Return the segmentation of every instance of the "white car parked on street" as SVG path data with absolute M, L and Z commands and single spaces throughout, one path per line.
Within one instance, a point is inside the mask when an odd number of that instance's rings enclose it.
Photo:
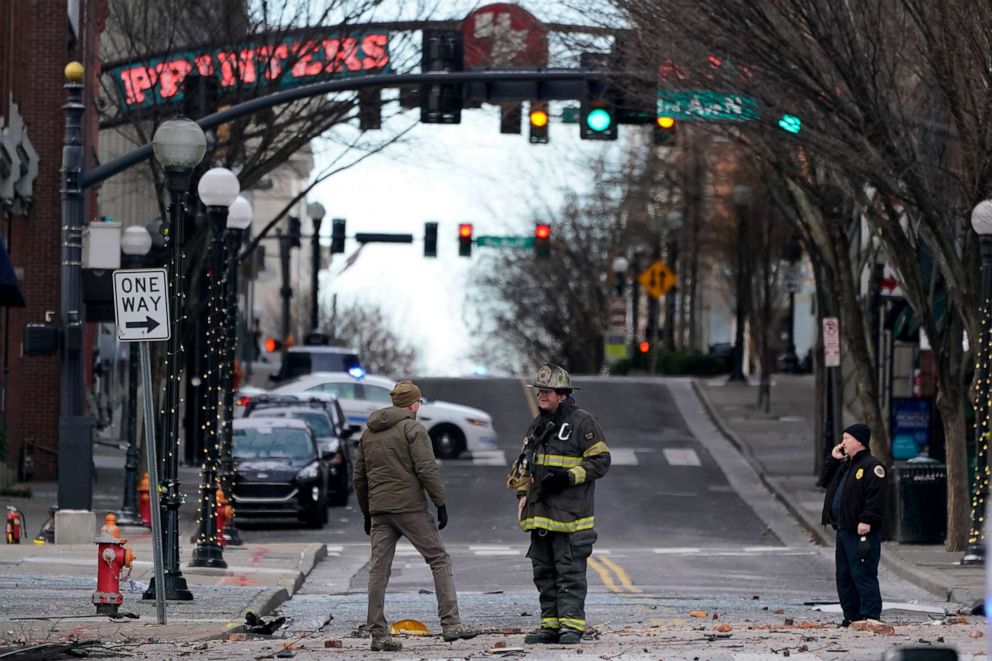
M 456 458 L 465 451 L 472 453 L 496 450 L 496 435 L 490 415 L 482 410 L 442 401 L 425 401 L 419 410 L 418 418 L 426 427 L 433 443 L 435 455 L 442 459 Z M 347 422 L 363 429 L 369 416 L 375 410 L 390 406 L 391 400 L 389 394 L 396 382 L 387 378 L 368 375 L 358 378 L 346 373 L 313 373 L 292 380 L 272 389 L 272 393 L 302 395 L 324 394 L 336 396 L 347 418 Z

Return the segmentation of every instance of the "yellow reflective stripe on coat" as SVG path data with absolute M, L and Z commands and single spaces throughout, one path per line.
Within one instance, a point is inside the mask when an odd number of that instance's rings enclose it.
M 546 629 L 552 629 L 557 630 L 559 627 L 559 618 L 541 618 L 541 628 Z
M 580 465 L 582 459 L 579 457 L 566 456 L 562 455 L 538 454 L 535 457 L 535 464 L 538 465 L 556 467 L 564 467 L 568 468 Z
M 568 470 L 573 476 L 573 481 L 574 485 L 579 485 L 586 481 L 587 475 L 585 468 L 581 466 L 577 466 Z
M 583 452 L 583 457 L 589 457 L 609 452 L 609 449 L 605 441 L 599 441 L 591 446 Z
M 591 516 L 568 522 L 559 521 L 544 517 L 531 517 L 524 519 L 520 522 L 521 528 L 525 531 L 529 531 L 535 529 L 544 529 L 556 532 L 565 532 L 567 533 L 590 529 L 594 528 L 594 516 Z
M 568 618 L 559 618 L 560 626 L 569 628 L 576 631 L 583 632 L 585 631 L 586 627 L 584 619 Z

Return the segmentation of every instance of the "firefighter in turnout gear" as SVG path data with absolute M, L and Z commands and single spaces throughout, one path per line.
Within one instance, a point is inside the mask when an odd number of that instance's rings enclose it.
M 532 535 L 528 556 L 532 562 L 535 584 L 539 592 L 541 611 L 541 629 L 526 636 L 525 643 L 578 644 L 586 628 L 584 606 L 587 589 L 586 565 L 597 537 L 594 527 L 594 501 L 595 481 L 605 475 L 610 466 L 610 455 L 603 432 L 593 416 L 576 406 L 568 373 L 558 365 L 543 365 L 531 387 L 537 390 L 539 414 L 530 424 L 520 456 L 514 464 L 507 482 L 509 487 L 516 489 L 518 500 L 518 516 L 521 528 Z

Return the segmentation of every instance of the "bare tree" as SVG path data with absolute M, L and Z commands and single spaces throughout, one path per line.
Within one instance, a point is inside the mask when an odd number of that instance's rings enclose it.
M 992 189 L 992 87 L 986 57 L 992 43 L 992 7 L 962 0 L 933 3 L 922 0 L 778 0 L 774 2 L 617 0 L 611 4 L 623 8 L 656 62 L 674 61 L 684 66 L 683 77 L 668 84 L 736 90 L 756 98 L 764 119 L 745 130 L 760 156 L 771 158 L 800 195 L 809 234 L 831 257 L 846 344 L 862 349 L 856 357 L 861 399 L 877 398 L 877 388 L 863 372 L 871 372 L 876 357 L 857 304 L 856 282 L 842 262 L 862 259 L 858 244 L 846 254 L 836 250 L 847 216 L 824 211 L 822 187 L 837 187 L 843 194 L 840 209 L 850 209 L 852 222 L 864 222 L 898 269 L 905 294 L 937 352 L 938 407 L 947 444 L 948 492 L 948 549 L 961 550 L 967 537 L 969 500 L 965 453 L 965 412 L 973 371 L 973 351 L 963 349 L 962 337 L 980 338 L 977 242 L 967 223 L 968 211 Z M 801 118 L 802 130 L 792 139 L 776 131 L 775 121 L 783 112 Z M 875 438 L 886 439 L 876 405 L 864 408 Z
M 396 376 L 416 374 L 420 355 L 415 345 L 395 331 L 392 322 L 378 306 L 356 304 L 338 311 L 332 328 L 328 319 L 322 320 L 321 327 L 338 343 L 348 345 L 358 350 L 360 357 L 368 372 Z

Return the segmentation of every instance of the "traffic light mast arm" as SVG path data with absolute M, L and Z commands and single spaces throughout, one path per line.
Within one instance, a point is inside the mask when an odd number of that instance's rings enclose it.
M 345 79 L 330 80 L 285 90 L 246 101 L 200 119 L 196 124 L 206 130 L 268 108 L 306 98 L 335 92 L 360 90 L 365 88 L 411 86 L 421 84 L 448 84 L 481 85 L 484 93 L 491 94 L 484 86 L 497 83 L 534 83 L 535 90 L 526 94 L 521 98 L 562 99 L 582 99 L 589 95 L 590 87 L 602 87 L 609 78 L 618 77 L 619 73 L 583 69 L 446 72 L 372 75 Z M 82 173 L 79 186 L 85 190 L 151 157 L 153 147 L 148 143 L 110 162 Z M 522 97 L 518 92 L 513 98 Z

